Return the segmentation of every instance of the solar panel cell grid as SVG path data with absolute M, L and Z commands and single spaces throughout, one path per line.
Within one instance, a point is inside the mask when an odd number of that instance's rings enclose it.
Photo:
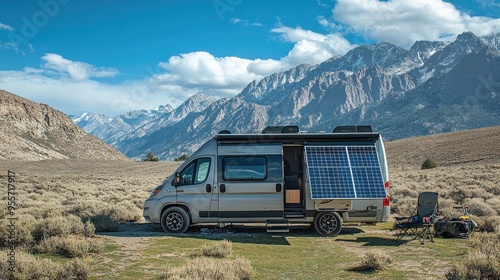
M 375 147 L 371 146 L 305 146 L 306 158 L 311 187 L 312 199 L 319 199 L 348 198 L 385 198 L 386 194 L 384 188 L 384 184 Z

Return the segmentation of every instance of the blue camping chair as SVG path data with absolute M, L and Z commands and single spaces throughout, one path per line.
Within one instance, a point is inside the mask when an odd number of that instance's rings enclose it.
M 434 242 L 432 229 L 437 218 L 439 206 L 438 205 L 438 193 L 434 192 L 423 192 L 419 194 L 417 207 L 409 217 L 397 217 L 395 227 L 398 231 L 397 235 L 398 235 L 397 241 L 399 241 L 405 236 L 413 236 L 413 239 L 418 239 L 423 245 L 428 235 L 431 242 Z

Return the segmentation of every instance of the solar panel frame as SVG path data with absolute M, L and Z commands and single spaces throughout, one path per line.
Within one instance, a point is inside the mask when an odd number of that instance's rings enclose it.
M 386 193 L 384 187 L 384 182 L 376 150 L 374 146 L 332 146 L 305 146 L 305 153 L 307 169 L 312 199 L 357 199 L 386 198 Z

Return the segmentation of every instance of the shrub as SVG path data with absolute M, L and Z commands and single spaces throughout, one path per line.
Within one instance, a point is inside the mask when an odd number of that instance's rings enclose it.
M 183 266 L 166 270 L 165 274 L 160 275 L 160 279 L 214 279 L 237 280 L 242 280 L 251 279 L 254 272 L 250 262 L 248 259 L 239 258 L 232 260 L 227 259 L 201 258 L 197 258 L 190 261 Z
M 467 258 L 462 264 L 456 265 L 445 274 L 446 278 L 450 280 L 457 280 L 480 279 L 500 279 L 500 263 L 498 259 L 500 256 L 493 258 L 481 252 L 476 251 L 469 254 Z
M 469 213 L 473 214 L 477 216 L 493 216 L 497 214 L 497 211 L 494 209 L 481 198 L 474 198 L 470 199 L 466 199 L 465 202 L 468 207 Z
M 40 221 L 37 226 L 33 234 L 36 241 L 39 241 L 46 238 L 56 236 L 67 236 L 71 234 L 80 234 L 84 232 L 83 224 L 79 218 L 73 215 L 69 215 L 64 217 L 60 216 L 55 217 L 51 217 Z
M 33 216 L 28 214 L 17 216 L 17 220 L 15 222 L 15 232 L 14 232 L 9 220 L 5 219 L 0 219 L 0 246 L 8 246 L 5 244 L 12 244 L 17 246 L 22 245 L 27 245 L 33 242 L 33 231 L 35 230 L 37 222 Z
M 7 255 L 6 251 L 0 251 L 0 279 L 22 280 L 26 279 L 41 280 L 49 279 L 60 280 L 70 279 L 83 280 L 88 278 L 89 268 L 83 261 L 76 259 L 69 263 L 65 264 L 57 263 L 49 259 L 39 258 L 27 253 L 19 252 L 16 255 L 16 266 L 13 272 L 9 271 L 9 264 L 7 261 Z
M 378 271 L 383 269 L 387 266 L 386 265 L 392 262 L 392 257 L 388 256 L 381 251 L 371 251 L 366 254 L 363 258 L 361 264 L 361 268 L 364 270 L 374 271 Z
M 174 159 L 174 161 L 184 161 L 188 159 L 189 157 L 187 154 L 183 153 L 182 155 Z
M 95 235 L 95 225 L 88 220 L 84 223 L 84 236 L 87 237 L 94 237 Z
M 153 156 L 155 155 L 151 152 L 148 152 L 147 156 L 146 157 L 143 161 L 159 161 L 159 158 L 157 156 Z
M 484 220 L 483 228 L 481 228 L 487 232 L 498 233 L 500 233 L 498 230 L 500 227 L 500 216 L 492 216 L 490 217 L 486 217 Z
M 118 231 L 119 227 L 119 226 L 118 222 L 114 220 L 108 215 L 102 214 L 100 214 L 89 218 L 91 223 L 94 225 L 96 233 L 97 232 L 111 232 Z
M 89 238 L 85 238 L 73 236 L 63 237 L 57 236 L 45 239 L 38 244 L 35 249 L 36 253 L 55 254 L 70 257 L 82 257 L 89 254 L 96 253 L 100 253 L 103 248 L 103 244 L 94 239 Z
M 476 233 L 471 239 L 471 244 L 474 249 L 463 262 L 451 268 L 446 274 L 446 278 L 450 280 L 481 279 L 500 279 L 500 234 L 484 233 Z
M 459 204 L 463 204 L 466 198 L 468 198 L 472 196 L 472 192 L 468 187 L 464 186 L 459 186 L 459 187 L 452 189 L 450 193 L 451 198 Z
M 437 164 L 431 159 L 426 159 L 422 164 L 421 169 L 431 169 L 437 167 Z
M 109 214 L 110 218 L 118 222 L 118 223 L 125 222 L 131 222 L 138 221 L 142 217 L 142 213 L 140 209 L 135 206 L 132 202 L 128 201 L 123 201 L 118 204 L 111 207 L 103 211 L 104 214 Z
M 202 247 L 201 251 L 201 255 L 205 257 L 224 258 L 229 256 L 232 252 L 232 245 L 231 241 L 227 240 L 223 240 L 223 241 L 215 243 L 210 244 L 206 244 Z
M 493 209 L 497 211 L 497 215 L 500 215 L 500 198 L 496 197 L 492 198 L 491 198 L 486 201 Z

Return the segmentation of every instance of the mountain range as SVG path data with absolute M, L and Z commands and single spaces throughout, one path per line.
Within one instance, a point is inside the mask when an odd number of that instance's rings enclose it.
M 88 132 L 110 144 L 128 156 L 134 158 L 142 158 L 149 150 L 162 159 L 172 159 L 184 153 L 190 154 L 220 130 L 229 130 L 233 133 L 255 133 L 270 125 L 298 124 L 303 131 L 331 131 L 335 126 L 345 124 L 370 124 L 387 139 L 398 139 L 431 134 L 500 125 L 500 34 L 482 37 L 467 32 L 459 35 L 454 42 L 417 41 L 409 50 L 387 43 L 358 46 L 342 56 L 333 57 L 317 65 L 299 65 L 286 71 L 276 73 L 250 83 L 235 97 L 216 100 L 204 93 L 194 95 L 176 109 L 166 105 L 153 110 L 134 111 L 109 119 L 104 116 L 87 113 L 72 119 Z
M 0 90 L 0 128 L 0 160 L 23 160 L 66 159 L 123 160 L 128 158 L 101 140 L 87 133 L 79 127 L 65 114 L 47 105 L 34 102 L 18 96 L 6 91 Z

